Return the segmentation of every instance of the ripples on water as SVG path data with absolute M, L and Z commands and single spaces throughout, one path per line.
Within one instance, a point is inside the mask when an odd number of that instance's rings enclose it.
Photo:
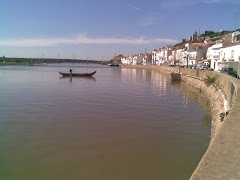
M 197 90 L 188 86 L 182 82 L 171 82 L 168 76 L 152 70 L 111 67 L 93 64 L 69 64 L 59 65 L 53 64 L 41 67 L 32 66 L 22 66 L 0 67 L 0 170 L 0 179 L 28 180 L 49 179 L 56 179 L 60 180 L 67 179 L 123 180 L 160 179 L 189 179 L 209 144 L 210 120 L 208 101 Z M 57 71 L 69 71 L 70 67 L 75 72 L 90 72 L 97 70 L 93 78 L 62 78 Z

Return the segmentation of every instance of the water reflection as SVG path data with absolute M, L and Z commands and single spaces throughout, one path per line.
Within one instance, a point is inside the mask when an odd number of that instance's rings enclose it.
M 200 92 L 200 90 L 186 84 L 185 82 L 181 81 L 177 81 L 171 80 L 169 75 L 167 74 L 163 74 L 159 73 L 159 71 L 148 69 L 139 69 L 125 68 L 121 68 L 119 72 L 121 73 L 121 77 L 124 77 L 122 81 L 123 83 L 127 81 L 128 79 L 132 82 L 130 83 L 135 83 L 138 87 L 137 91 L 136 92 L 137 94 L 141 93 L 141 85 L 150 85 L 152 90 L 152 93 L 157 96 L 162 98 L 162 101 L 166 101 L 166 105 L 168 103 L 174 103 L 178 104 L 180 101 L 182 106 L 186 112 L 189 112 L 189 108 L 188 106 L 189 102 L 189 98 L 192 100 L 201 104 L 202 108 L 208 112 L 210 112 L 209 105 L 209 103 L 207 99 L 204 94 Z M 181 94 L 181 99 L 171 99 L 172 102 L 168 102 L 168 97 L 171 96 L 175 96 L 179 94 Z M 209 113 L 207 116 L 209 117 Z
M 182 99 L 181 101 L 183 106 L 186 111 L 188 111 L 188 102 L 190 97 L 193 101 L 200 102 L 200 103 L 204 109 L 204 110 L 209 111 L 209 104 L 207 99 L 203 93 L 199 90 L 189 85 L 182 81 L 177 81 L 171 80 L 169 75 L 167 74 L 163 74 L 159 73 L 159 71 L 148 69 L 143 69 L 125 68 L 121 68 L 121 70 L 116 72 L 121 75 L 122 79 L 123 83 L 128 79 L 130 79 L 132 83 L 134 83 L 138 85 L 140 84 L 149 85 L 152 87 L 152 93 L 157 96 L 162 97 L 164 100 L 164 97 L 168 97 L 169 93 L 171 95 L 182 94 Z
M 151 83 L 153 87 L 153 93 L 157 96 L 163 97 L 166 96 L 167 84 L 167 76 L 163 74 L 159 75 L 159 72 L 155 70 L 152 70 L 151 73 Z
M 186 84 L 185 82 L 181 81 L 171 81 L 175 88 L 180 91 L 184 93 L 184 103 L 188 104 L 187 103 L 189 97 L 190 98 L 195 101 L 200 103 L 205 111 L 210 111 L 210 107 L 209 102 L 206 96 L 198 89 L 192 86 Z
M 83 80 L 96 81 L 96 78 L 92 77 L 69 77 L 71 76 L 67 77 L 62 76 L 58 78 L 60 79 L 58 80 L 66 79 L 70 79 L 71 82 L 73 80 L 71 79 L 75 79 L 78 80 L 76 79 L 81 80 L 82 79 Z

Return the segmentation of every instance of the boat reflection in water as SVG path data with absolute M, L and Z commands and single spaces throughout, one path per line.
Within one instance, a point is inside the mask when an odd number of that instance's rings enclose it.
M 59 80 L 68 79 L 70 80 L 70 85 L 72 83 L 72 79 L 75 79 L 77 81 L 83 81 L 81 80 L 86 81 L 92 81 L 96 82 L 96 78 L 89 76 L 81 76 L 73 77 L 67 76 L 66 76 L 59 77 Z
M 92 77 L 84 76 L 80 77 L 82 76 L 75 77 L 63 76 L 58 78 L 61 80 L 62 79 L 74 79 L 72 78 L 76 79 L 80 79 L 91 80 L 96 81 L 96 78 Z

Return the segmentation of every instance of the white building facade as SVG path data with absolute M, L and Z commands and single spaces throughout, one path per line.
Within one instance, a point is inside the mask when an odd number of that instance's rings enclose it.
M 132 64 L 134 65 L 138 65 L 143 64 L 143 59 L 145 56 L 145 54 L 138 54 L 133 56 L 133 60 Z
M 144 58 L 143 59 L 143 65 L 151 65 L 152 59 L 152 53 L 146 53 Z

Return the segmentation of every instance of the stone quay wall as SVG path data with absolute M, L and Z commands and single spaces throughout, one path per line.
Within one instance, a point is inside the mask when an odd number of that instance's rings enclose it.
M 169 74 L 173 72 L 180 72 L 182 75 L 182 80 L 191 85 L 201 90 L 208 98 L 210 102 L 212 113 L 211 140 L 208 148 L 190 179 L 193 180 L 238 180 L 240 179 L 240 80 L 225 74 L 219 73 L 215 71 L 192 69 L 173 67 L 155 66 L 149 65 L 145 66 L 139 65 L 133 66 L 131 65 L 126 67 L 141 68 L 148 68 L 157 70 L 163 73 Z M 215 83 L 207 87 L 205 80 L 209 77 L 211 78 L 216 77 Z

